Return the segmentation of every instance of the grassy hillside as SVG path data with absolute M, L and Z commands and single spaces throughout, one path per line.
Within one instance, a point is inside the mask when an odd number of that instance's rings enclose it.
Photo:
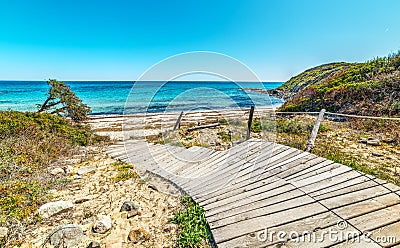
M 400 116 L 400 52 L 383 58 L 378 58 L 362 63 L 336 63 L 319 66 L 308 70 L 292 78 L 278 89 L 295 93 L 293 97 L 286 102 L 280 109 L 282 111 L 319 111 L 322 107 L 332 112 L 367 115 L 386 116 Z

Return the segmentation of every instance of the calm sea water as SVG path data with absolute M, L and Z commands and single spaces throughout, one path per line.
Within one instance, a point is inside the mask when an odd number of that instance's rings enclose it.
M 283 82 L 269 82 L 259 83 L 245 82 L 237 84 L 232 82 L 181 81 L 161 82 L 127 82 L 116 81 L 96 82 L 92 81 L 88 82 L 65 82 L 70 85 L 72 90 L 82 99 L 84 103 L 90 106 L 94 115 L 151 112 L 176 111 L 199 109 L 214 109 L 223 108 L 246 107 L 255 104 L 258 106 L 276 106 L 282 104 L 281 99 L 270 98 L 264 94 L 252 92 L 248 94 L 239 88 L 260 88 L 271 89 L 280 86 Z M 46 98 L 46 94 L 48 90 L 48 84 L 44 81 L 0 81 L 0 110 L 6 110 L 33 111 L 37 110 L 36 104 L 42 103 Z

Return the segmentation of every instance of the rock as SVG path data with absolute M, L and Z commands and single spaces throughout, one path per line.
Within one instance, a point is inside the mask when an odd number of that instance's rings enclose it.
M 164 227 L 164 230 L 165 232 L 177 230 L 178 226 L 178 225 L 172 223 L 168 223 L 170 224 L 166 224 Z
M 63 169 L 58 167 L 53 169 L 50 171 L 50 174 L 54 176 L 61 175 L 65 173 Z
M 9 229 L 5 227 L 0 227 L 0 238 L 7 238 Z
M 366 138 L 362 138 L 357 141 L 360 143 L 367 144 L 367 139 Z
M 120 212 L 125 211 L 139 210 L 140 206 L 131 201 L 125 201 L 121 207 L 120 210 Z
M 149 183 L 148 186 L 149 188 L 154 190 L 157 191 L 158 191 L 157 187 L 153 184 Z
M 112 226 L 112 222 L 110 217 L 105 215 L 99 215 L 98 217 L 98 221 L 94 224 L 93 228 L 93 232 L 103 234 L 107 232 Z
M 382 157 L 383 155 L 382 154 L 373 152 L 372 154 L 373 156 Z
M 84 167 L 79 169 L 77 172 L 78 175 L 84 175 L 94 171 L 97 170 L 97 167 L 93 166 L 87 166 L 89 167 Z
M 65 166 L 63 168 L 64 172 L 68 175 L 72 175 L 74 172 L 74 168 L 70 165 Z
M 109 248 L 123 248 L 123 245 L 121 241 L 117 240 L 109 240 L 106 242 L 106 246 L 104 247 Z
M 81 176 L 77 175 L 73 175 L 75 176 L 73 177 L 76 181 L 77 180 L 81 179 Z
M 84 235 L 82 230 L 78 225 L 72 224 L 67 224 L 55 228 L 51 233 L 50 240 L 50 244 L 56 247 L 64 247 L 62 248 L 76 247 L 81 241 Z
M 48 218 L 54 215 L 64 211 L 72 208 L 73 206 L 72 202 L 66 201 L 59 201 L 55 202 L 50 202 L 45 204 L 41 206 L 38 210 L 39 215 L 43 218 Z
M 101 247 L 99 242 L 95 241 L 93 241 L 86 247 L 89 248 L 100 248 Z
M 128 219 L 133 217 L 137 215 L 139 215 L 139 211 L 135 209 L 134 210 L 128 211 L 127 214 L 126 218 Z
M 379 140 L 377 139 L 372 138 L 368 138 L 367 143 L 367 145 L 378 146 L 382 145 L 381 144 Z
M 148 231 L 147 231 L 143 228 L 138 228 L 130 231 L 128 236 L 128 240 L 134 243 L 136 243 L 140 241 L 145 241 L 150 239 L 150 235 Z
M 81 198 L 74 201 L 75 204 L 79 204 L 90 200 L 89 198 Z

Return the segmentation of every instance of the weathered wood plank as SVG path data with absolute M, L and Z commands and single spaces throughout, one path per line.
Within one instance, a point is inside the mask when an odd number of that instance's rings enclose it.
M 392 223 L 378 228 L 371 231 L 370 232 L 371 235 L 369 237 L 377 243 L 385 247 L 391 247 L 396 244 L 400 244 L 400 221 L 398 222 Z
M 393 193 L 390 193 L 364 200 L 365 201 L 358 202 L 334 209 L 333 212 L 334 212 L 345 219 L 355 218 L 355 217 L 372 212 L 400 203 L 400 197 Z
M 348 220 L 349 223 L 355 226 L 360 230 L 363 232 L 369 231 L 394 222 L 400 221 L 400 205 L 398 204 L 399 205 L 395 205 L 382 209 L 369 213 L 353 218 Z
M 321 200 L 320 202 L 326 206 L 330 209 L 340 208 L 339 207 L 374 198 L 378 196 L 390 193 L 391 192 L 387 189 L 381 186 L 378 186 L 374 187 L 349 193 L 343 195 L 335 196 L 336 197 Z
M 231 201 L 225 204 L 214 206 L 205 205 L 204 208 L 206 211 L 206 216 L 210 216 L 210 220 L 215 220 L 220 219 L 239 214 L 255 209 L 263 207 L 281 202 L 287 201 L 294 198 L 306 195 L 301 191 L 297 190 L 290 185 L 282 185 L 281 187 L 274 189 L 269 192 L 264 192 L 253 196 L 248 198 L 243 198 L 236 201 Z
M 320 181 L 324 179 L 332 177 L 336 175 L 342 174 L 351 170 L 351 168 L 344 166 L 339 166 L 341 167 L 334 168 L 329 171 L 303 179 L 298 181 L 294 181 L 290 180 L 288 181 L 290 182 L 297 187 L 301 187 L 306 185 Z
M 211 230 L 212 228 L 214 238 L 217 243 L 223 242 L 257 231 L 261 230 L 269 226 L 273 226 L 287 223 L 304 218 L 319 214 L 327 211 L 327 209 L 322 206 L 318 203 L 313 203 L 308 205 L 298 207 L 275 213 L 237 222 L 236 223 L 218 228 L 213 228 L 212 224 L 210 224 Z
M 314 159 L 309 157 L 304 157 L 297 161 L 293 161 L 287 164 L 284 164 L 280 167 L 272 170 L 260 176 L 256 175 L 257 180 L 243 180 L 239 182 L 234 181 L 234 183 L 222 189 L 217 192 L 195 197 L 196 200 L 203 204 L 205 200 L 204 204 L 215 201 L 215 200 L 239 194 L 243 191 L 247 191 L 261 186 L 267 184 L 273 183 L 273 182 L 278 180 L 280 175 L 282 175 L 288 171 L 293 169 L 293 167 L 313 166 L 320 163 L 324 160 L 318 158 Z M 301 170 L 301 168 L 298 169 Z
M 301 196 L 302 192 L 297 192 L 300 196 L 289 199 L 279 198 L 280 202 L 277 202 L 271 205 L 262 206 L 258 208 L 252 209 L 247 209 L 234 215 L 228 216 L 220 215 L 221 218 L 214 220 L 210 219 L 209 224 L 214 228 L 224 227 L 225 226 L 252 219 L 266 215 L 287 211 L 289 209 L 307 205 L 315 202 L 315 200 L 310 197 L 306 195 L 302 194 Z

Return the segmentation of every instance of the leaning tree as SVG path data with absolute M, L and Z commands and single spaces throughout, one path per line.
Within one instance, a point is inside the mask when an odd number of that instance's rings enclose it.
M 60 82 L 54 79 L 51 79 L 46 82 L 49 86 L 49 90 L 47 94 L 47 98 L 43 104 L 38 104 L 39 112 L 45 112 L 62 116 L 69 117 L 74 121 L 78 122 L 82 121 L 86 119 L 89 112 L 91 111 L 89 107 L 85 104 L 82 101 L 75 93 L 71 91 L 70 86 L 69 86 L 63 82 Z

